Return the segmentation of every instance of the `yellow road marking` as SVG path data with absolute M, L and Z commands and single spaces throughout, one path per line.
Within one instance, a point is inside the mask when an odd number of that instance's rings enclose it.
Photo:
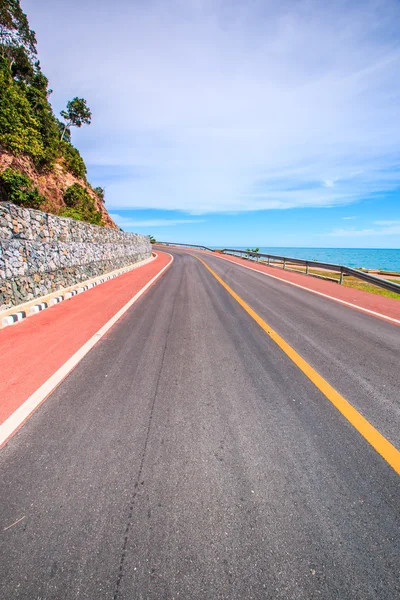
M 387 462 L 400 476 L 400 452 L 378 431 L 340 394 L 316 371 L 279 335 L 235 292 L 199 257 L 192 254 L 195 258 L 201 262 L 214 277 L 255 321 L 292 361 L 324 395 Z

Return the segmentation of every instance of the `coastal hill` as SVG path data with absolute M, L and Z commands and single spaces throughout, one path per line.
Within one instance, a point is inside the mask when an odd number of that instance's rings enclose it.
M 32 157 L 28 155 L 14 154 L 0 147 L 0 201 L 11 201 L 18 204 L 6 191 L 1 175 L 7 168 L 26 176 L 32 184 L 33 189 L 37 188 L 39 194 L 44 199 L 38 208 L 46 212 L 61 216 L 75 216 L 69 210 L 64 199 L 65 193 L 70 187 L 76 184 L 82 187 L 94 203 L 94 210 L 101 214 L 100 223 L 107 227 L 119 229 L 109 215 L 102 199 L 85 178 L 77 177 L 69 169 L 63 158 L 58 158 L 51 169 L 41 169 L 36 166 Z M 28 201 L 23 206 L 37 208 Z M 89 220 L 84 217 L 79 220 Z
M 84 99 L 77 97 L 67 102 L 66 110 L 61 111 L 62 121 L 55 116 L 49 100 L 52 92 L 47 78 L 42 71 L 37 54 L 35 33 L 30 29 L 27 17 L 20 7 L 19 1 L 5 3 L 0 13 L 0 201 L 8 201 L 27 208 L 34 208 L 55 214 L 113 228 L 118 228 L 108 214 L 104 204 L 104 188 L 92 188 L 86 177 L 87 171 L 85 163 L 78 150 L 71 142 L 71 128 L 90 124 L 92 114 Z

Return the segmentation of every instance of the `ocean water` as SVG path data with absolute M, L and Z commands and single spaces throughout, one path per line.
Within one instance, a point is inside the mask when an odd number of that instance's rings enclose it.
M 339 248 L 310 248 L 288 247 L 260 247 L 259 252 L 309 260 L 313 260 L 356 268 L 377 269 L 388 271 L 400 272 L 400 249 L 373 249 Z M 239 249 L 247 249 L 243 247 L 236 247 Z

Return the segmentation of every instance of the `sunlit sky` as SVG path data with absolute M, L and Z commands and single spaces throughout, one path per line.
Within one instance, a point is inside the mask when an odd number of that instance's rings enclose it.
M 158 239 L 217 245 L 367 247 L 400 247 L 400 3 L 396 1 L 327 1 L 147 0 L 139 1 L 71 0 L 21 0 L 37 38 L 40 61 L 54 91 L 51 100 L 57 114 L 73 96 L 85 97 L 93 113 L 92 125 L 73 132 L 73 141 L 85 158 L 91 183 L 106 187 L 106 207 L 123 229 L 155 235 Z

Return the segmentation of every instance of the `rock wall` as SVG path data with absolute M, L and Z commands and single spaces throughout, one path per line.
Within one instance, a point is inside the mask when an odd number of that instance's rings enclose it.
M 126 233 L 110 228 L 96 226 L 72 219 L 58 217 L 40 211 L 22 208 L 12 204 L 1 202 L 0 207 L 0 310 L 4 310 L 33 299 L 37 298 L 119 268 L 124 267 L 151 256 L 151 244 L 146 236 L 130 233 Z

